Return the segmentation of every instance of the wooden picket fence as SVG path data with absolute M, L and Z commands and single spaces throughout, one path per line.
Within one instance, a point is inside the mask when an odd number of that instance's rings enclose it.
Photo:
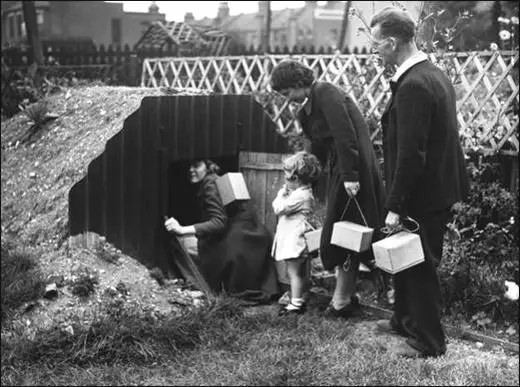
M 143 61 L 141 81 L 141 87 L 188 89 L 196 89 L 214 93 L 233 94 L 253 93 L 276 124 L 280 133 L 285 134 L 292 130 L 301 131 L 296 115 L 301 106 L 289 102 L 281 95 L 271 90 L 269 83 L 270 71 L 281 61 L 289 57 L 301 61 L 316 71 L 319 80 L 328 81 L 338 85 L 346 90 L 348 94 L 360 107 L 369 123 L 372 139 L 376 143 L 381 143 L 380 117 L 390 96 L 389 83 L 390 74 L 374 60 L 374 56 L 363 54 L 345 54 L 337 53 L 324 55 L 269 55 L 214 57 L 177 57 L 147 58 Z M 478 150 L 486 154 L 494 154 L 500 151 L 510 154 L 518 154 L 518 100 L 519 92 L 518 67 L 519 51 L 495 51 L 491 52 L 469 52 L 438 54 L 430 54 L 430 60 L 444 70 L 454 84 L 457 94 L 458 120 L 464 148 Z

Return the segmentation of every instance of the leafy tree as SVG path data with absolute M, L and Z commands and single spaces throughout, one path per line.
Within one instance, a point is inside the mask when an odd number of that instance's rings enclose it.
M 420 43 L 437 42 L 437 48 L 453 51 L 484 50 L 489 49 L 491 44 L 500 42 L 499 34 L 503 27 L 500 22 L 500 18 L 510 18 L 518 14 L 518 7 L 515 2 L 503 1 L 426 1 L 420 18 L 422 22 L 419 35 Z

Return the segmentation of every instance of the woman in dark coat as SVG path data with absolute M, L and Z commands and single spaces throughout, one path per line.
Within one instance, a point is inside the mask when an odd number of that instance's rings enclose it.
M 362 253 L 355 253 L 330 243 L 334 223 L 340 220 L 345 220 L 364 225 L 364 221 L 353 199 L 358 201 L 368 226 L 375 229 L 373 241 L 379 239 L 379 230 L 384 224 L 384 206 L 385 194 L 382 178 L 371 141 L 368 127 L 358 107 L 344 91 L 331 83 L 316 81 L 314 71 L 298 61 L 288 60 L 277 64 L 271 75 L 271 87 L 293 101 L 305 103 L 299 117 L 304 133 L 311 141 L 311 150 L 321 161 L 327 174 L 327 208 L 320 243 L 320 254 L 324 268 L 328 270 L 336 269 L 336 285 L 332 299 L 326 313 L 333 316 L 349 317 L 359 306 L 359 301 L 355 295 L 357 276 L 360 261 L 373 268 L 373 255 L 371 249 Z M 343 218 L 341 218 L 349 197 L 351 202 Z
M 191 183 L 198 185 L 196 197 L 199 222 L 189 226 L 181 226 L 176 219 L 170 218 L 164 222 L 167 230 L 179 236 L 179 240 L 188 252 L 200 266 L 201 271 L 212 290 L 218 293 L 224 290 L 228 294 L 242 297 L 254 302 L 268 302 L 279 293 L 278 283 L 275 266 L 270 254 L 271 237 L 267 229 L 258 221 L 256 215 L 246 203 L 234 202 L 224 208 L 215 181 L 220 170 L 216 164 L 208 160 L 192 162 L 189 175 Z

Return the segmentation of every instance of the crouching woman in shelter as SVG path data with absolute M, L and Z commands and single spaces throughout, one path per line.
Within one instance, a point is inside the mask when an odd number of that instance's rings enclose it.
M 270 254 L 272 239 L 267 229 L 259 222 L 255 213 L 247 203 L 236 201 L 224 207 L 215 182 L 220 172 L 220 167 L 210 160 L 197 160 L 192 163 L 189 169 L 190 182 L 198 186 L 196 198 L 198 211 L 197 217 L 200 222 L 183 227 L 175 218 L 170 218 L 165 221 L 165 226 L 168 231 L 178 236 L 179 241 L 199 265 L 201 271 L 212 290 L 217 293 L 224 291 L 228 294 L 255 303 L 269 302 L 280 292 L 275 266 Z
M 341 89 L 331 83 L 317 81 L 312 69 L 295 60 L 286 60 L 279 63 L 273 70 L 271 76 L 271 87 L 293 101 L 305 104 L 300 112 L 299 118 L 304 133 L 311 142 L 311 152 L 316 155 L 324 167 L 324 173 L 327 177 L 326 213 L 323 225 L 320 244 L 320 253 L 323 266 L 326 270 L 336 270 L 336 283 L 332 299 L 325 313 L 326 316 L 348 318 L 361 306 L 355 292 L 360 261 L 374 270 L 372 250 L 356 253 L 331 244 L 331 239 L 334 222 L 345 220 L 360 224 L 366 223 L 370 227 L 375 229 L 373 241 L 381 237 L 378 231 L 384 224 L 384 206 L 385 195 L 382 177 L 370 137 L 369 129 L 360 111 L 352 99 Z M 354 198 L 358 201 L 362 214 L 355 203 Z M 353 203 L 346 208 L 349 197 Z

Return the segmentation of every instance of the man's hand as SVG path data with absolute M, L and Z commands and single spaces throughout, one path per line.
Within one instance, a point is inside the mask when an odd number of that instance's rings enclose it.
M 388 228 L 393 229 L 397 228 L 399 226 L 400 222 L 400 215 L 391 211 L 389 211 L 387 215 L 385 220 L 385 224 Z
M 172 218 L 167 219 L 164 224 L 168 232 L 174 233 L 177 234 L 182 234 L 182 227 L 179 223 L 175 218 L 171 217 Z
M 355 181 L 357 182 L 344 182 L 344 186 L 348 196 L 351 198 L 357 195 L 358 191 L 359 193 L 360 186 L 359 182 Z

